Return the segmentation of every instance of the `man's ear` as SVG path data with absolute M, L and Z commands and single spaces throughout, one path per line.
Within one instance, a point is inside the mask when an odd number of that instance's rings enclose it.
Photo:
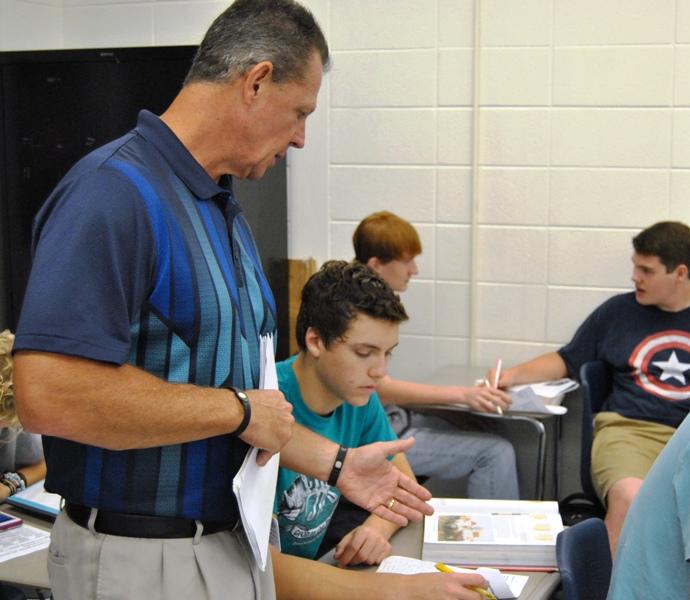
M 244 74 L 243 95 L 245 102 L 250 103 L 260 94 L 263 86 L 272 81 L 273 64 L 269 61 L 261 61 L 253 66 Z
M 321 338 L 317 330 L 312 327 L 308 327 L 305 336 L 305 344 L 307 352 L 314 358 L 318 358 L 325 348 Z
M 677 275 L 679 280 L 684 280 L 688 278 L 689 271 L 688 270 L 688 266 L 684 264 L 679 264 L 676 268 Z

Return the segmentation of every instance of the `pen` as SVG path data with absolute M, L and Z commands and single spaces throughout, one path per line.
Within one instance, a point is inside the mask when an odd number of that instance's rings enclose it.
M 497 600 L 493 593 L 488 590 L 484 588 L 473 586 L 468 586 L 469 588 L 478 593 L 483 597 L 489 600 Z M 435 563 L 435 568 L 439 571 L 445 573 L 456 573 L 452 569 L 443 563 Z
M 494 388 L 498 388 L 500 377 L 502 365 L 502 359 L 498 358 L 496 365 L 495 370 Z M 503 414 L 502 408 L 497 404 L 496 409 L 497 413 L 502 416 Z

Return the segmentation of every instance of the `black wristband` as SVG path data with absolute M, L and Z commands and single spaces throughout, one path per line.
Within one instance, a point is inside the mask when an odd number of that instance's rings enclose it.
M 248 397 L 246 393 L 234 387 L 229 386 L 230 389 L 241 404 L 244 412 L 243 419 L 239 425 L 230 435 L 237 437 L 244 432 L 249 424 L 251 417 L 251 408 Z
M 348 447 L 340 446 L 333 466 L 331 472 L 327 481 L 328 485 L 335 487 L 337 483 L 348 449 Z

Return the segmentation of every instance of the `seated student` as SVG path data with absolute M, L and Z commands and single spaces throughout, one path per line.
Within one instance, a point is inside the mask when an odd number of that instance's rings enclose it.
M 0 332 L 0 503 L 17 492 L 45 477 L 46 469 L 40 436 L 22 431 L 17 418 L 14 403 L 12 375 L 12 359 L 11 352 L 14 336 L 8 329 Z
M 375 392 L 376 385 L 386 374 L 388 360 L 398 341 L 398 325 L 408 317 L 399 299 L 379 277 L 364 265 L 330 260 L 306 282 L 295 329 L 300 353 L 277 364 L 279 387 L 292 406 L 296 422 L 346 448 L 396 439 Z M 334 481 L 326 483 L 282 467 L 279 472 L 275 506 L 279 524 L 282 552 L 314 559 L 340 497 Z M 341 566 L 360 563 L 377 564 L 391 552 L 388 540 L 398 526 L 370 514 L 363 524 L 349 532 L 337 546 L 336 558 Z M 395 466 L 410 477 L 415 477 L 403 454 L 397 454 L 392 459 Z M 389 508 L 397 502 L 391 498 Z
M 496 435 L 480 432 L 460 430 L 442 418 L 406 410 L 406 406 L 424 404 L 463 404 L 476 411 L 493 412 L 510 406 L 510 397 L 504 392 L 488 386 L 452 386 L 428 385 L 395 379 L 387 375 L 377 383 L 377 391 L 386 408 L 393 428 L 401 438 L 414 437 L 417 442 L 406 455 L 416 475 L 458 480 L 467 476 L 467 495 L 472 498 L 517 499 L 519 495 L 514 451 L 510 442 Z M 409 222 L 387 211 L 381 211 L 370 215 L 361 221 L 354 233 L 353 240 L 356 260 L 370 267 L 397 292 L 405 291 L 412 276 L 418 273 L 414 258 L 423 251 L 418 234 Z
M 0 502 L 4 501 L 10 496 L 45 477 L 46 469 L 40 436 L 22 431 L 17 418 L 14 401 L 12 376 L 13 366 L 11 351 L 15 336 L 8 330 L 0 332 Z M 0 599 L 24 597 L 23 593 L 13 586 L 0 582 Z
M 687 598 L 690 593 L 690 419 L 686 418 L 663 449 L 649 471 L 628 512 L 618 545 L 608 596 L 608 600 L 623 600 L 673 598 Z
M 569 376 L 577 379 L 581 365 L 588 361 L 601 360 L 611 369 L 613 376 L 612 391 L 600 413 L 595 417 L 592 453 L 592 479 L 598 494 L 607 507 L 606 524 L 613 554 L 628 509 L 652 463 L 690 410 L 690 311 L 690 227 L 680 222 L 658 222 L 633 237 L 632 276 L 636 291 L 613 296 L 589 315 L 566 346 L 504 371 L 498 384 L 502 387 Z

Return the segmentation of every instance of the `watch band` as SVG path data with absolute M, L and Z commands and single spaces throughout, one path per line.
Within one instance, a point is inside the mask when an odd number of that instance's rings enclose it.
M 331 472 L 327 481 L 328 485 L 335 487 L 337 483 L 348 449 L 348 447 L 340 446 L 333 466 Z
M 249 424 L 251 417 L 251 408 L 248 397 L 246 393 L 234 387 L 230 386 L 227 388 L 232 391 L 242 406 L 244 413 L 242 421 L 239 425 L 230 435 L 237 437 L 244 432 Z

